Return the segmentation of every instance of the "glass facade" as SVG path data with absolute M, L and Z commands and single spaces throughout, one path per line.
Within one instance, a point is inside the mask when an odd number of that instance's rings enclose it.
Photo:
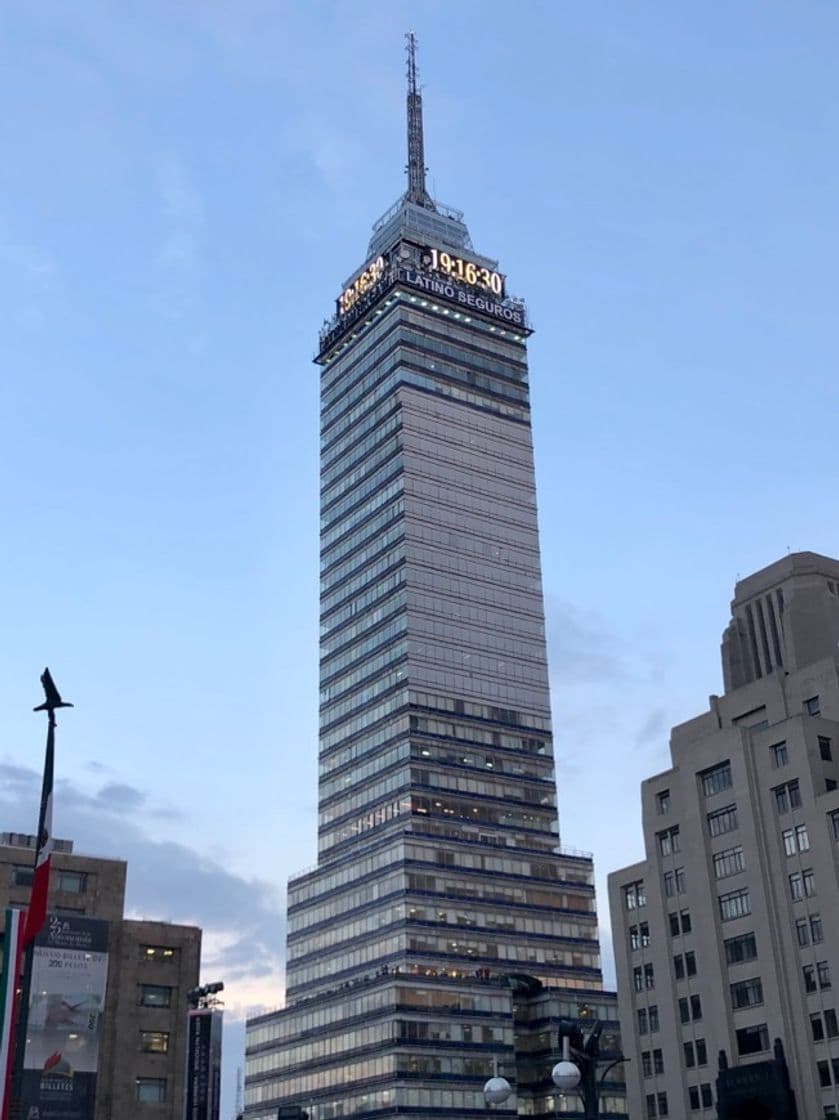
M 503 294 L 497 263 L 475 253 L 458 212 L 423 209 L 406 198 L 375 226 L 366 265 L 347 282 L 335 317 L 323 327 L 317 361 L 321 368 L 321 620 L 318 866 L 289 882 L 286 1009 L 248 1022 L 245 1098 L 248 1120 L 275 1120 L 279 1106 L 300 1105 L 313 1120 L 360 1114 L 485 1115 L 482 1087 L 495 1068 L 515 1083 L 519 1044 L 510 976 L 526 974 L 557 994 L 567 1014 L 603 999 L 591 857 L 560 851 L 530 420 L 525 306 Z M 578 1106 L 529 1074 L 502 1112 L 574 1112 Z M 614 998 L 603 1005 L 615 1020 Z

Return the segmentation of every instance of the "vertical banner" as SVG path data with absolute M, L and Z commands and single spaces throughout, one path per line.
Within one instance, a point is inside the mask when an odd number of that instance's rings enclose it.
M 0 1120 L 6 1120 L 9 1113 L 13 1060 L 14 1062 L 16 1016 L 19 1009 L 18 989 L 25 921 L 25 911 L 7 908 L 5 912 L 3 969 L 0 975 Z
M 222 1011 L 204 1008 L 190 1010 L 188 1020 L 188 1047 L 187 1058 L 185 1120 L 219 1120 L 221 1067 Z
M 22 1120 L 93 1120 L 100 1041 L 106 993 L 108 961 L 108 922 L 96 919 L 51 914 L 35 940 L 27 1040 L 24 1061 L 22 1100 Z

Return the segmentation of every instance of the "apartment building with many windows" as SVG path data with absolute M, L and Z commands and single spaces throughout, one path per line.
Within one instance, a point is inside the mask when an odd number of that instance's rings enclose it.
M 107 952 L 107 976 L 96 1072 L 95 1101 L 86 1101 L 72 1114 L 82 1120 L 113 1120 L 117 1118 L 183 1120 L 186 1063 L 188 992 L 199 983 L 201 929 L 164 922 L 124 919 L 124 906 L 127 864 L 121 860 L 101 858 L 74 853 L 72 840 L 55 840 L 51 864 L 49 907 L 51 919 L 83 928 L 89 919 L 95 919 L 100 948 Z M 35 836 L 8 832 L 0 834 L 0 926 L 6 906 L 22 908 L 28 904 L 33 874 Z M 35 1110 L 48 1115 L 53 1101 Z M 69 1049 L 64 1056 L 72 1069 L 74 1058 Z
M 711 697 L 708 711 L 671 731 L 672 767 L 642 784 L 645 860 L 610 875 L 609 889 L 623 1039 L 631 1116 L 646 1120 L 663 1117 L 719 1117 L 762 1116 L 742 1109 L 783 1100 L 791 1087 L 800 1120 L 839 1114 L 839 864 L 839 562 L 811 553 L 792 554 L 738 583 L 722 647 L 725 693 Z

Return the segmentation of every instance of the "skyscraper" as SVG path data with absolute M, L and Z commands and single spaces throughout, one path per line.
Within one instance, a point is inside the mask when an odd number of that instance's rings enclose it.
M 375 225 L 363 265 L 345 282 L 320 337 L 316 361 L 321 366 L 321 666 L 318 866 L 288 884 L 287 1009 L 249 1022 L 245 1114 L 254 1120 L 274 1119 L 279 1105 L 301 1105 L 314 1120 L 361 1113 L 484 1114 L 482 1088 L 496 1061 L 511 1080 L 516 1075 L 512 975 L 525 975 L 562 992 L 562 1009 L 616 1017 L 602 989 L 591 858 L 560 852 L 530 421 L 526 305 L 512 295 L 497 261 L 474 250 L 462 213 L 433 201 L 426 188 L 421 97 L 417 86 L 413 37 L 408 36 L 408 191 Z M 554 1109 L 549 1089 L 526 1086 L 520 1074 L 517 1092 Z M 531 1017 L 533 1032 L 548 1029 Z
M 710 697 L 709 710 L 671 730 L 672 768 L 650 778 L 641 786 L 646 859 L 609 876 L 623 1038 L 630 1061 L 628 1078 L 632 1116 L 796 1117 L 806 1120 L 839 1115 L 839 1022 L 832 980 L 839 977 L 836 931 L 839 911 L 839 561 L 807 552 L 792 554 L 738 582 L 722 644 L 724 694 Z

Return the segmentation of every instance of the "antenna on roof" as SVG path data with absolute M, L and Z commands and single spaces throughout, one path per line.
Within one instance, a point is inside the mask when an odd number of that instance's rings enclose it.
M 407 201 L 432 210 L 437 209 L 426 188 L 422 107 L 422 101 L 417 80 L 416 49 L 417 41 L 414 32 L 408 32 L 406 36 L 408 90 L 407 94 L 408 182 Z

